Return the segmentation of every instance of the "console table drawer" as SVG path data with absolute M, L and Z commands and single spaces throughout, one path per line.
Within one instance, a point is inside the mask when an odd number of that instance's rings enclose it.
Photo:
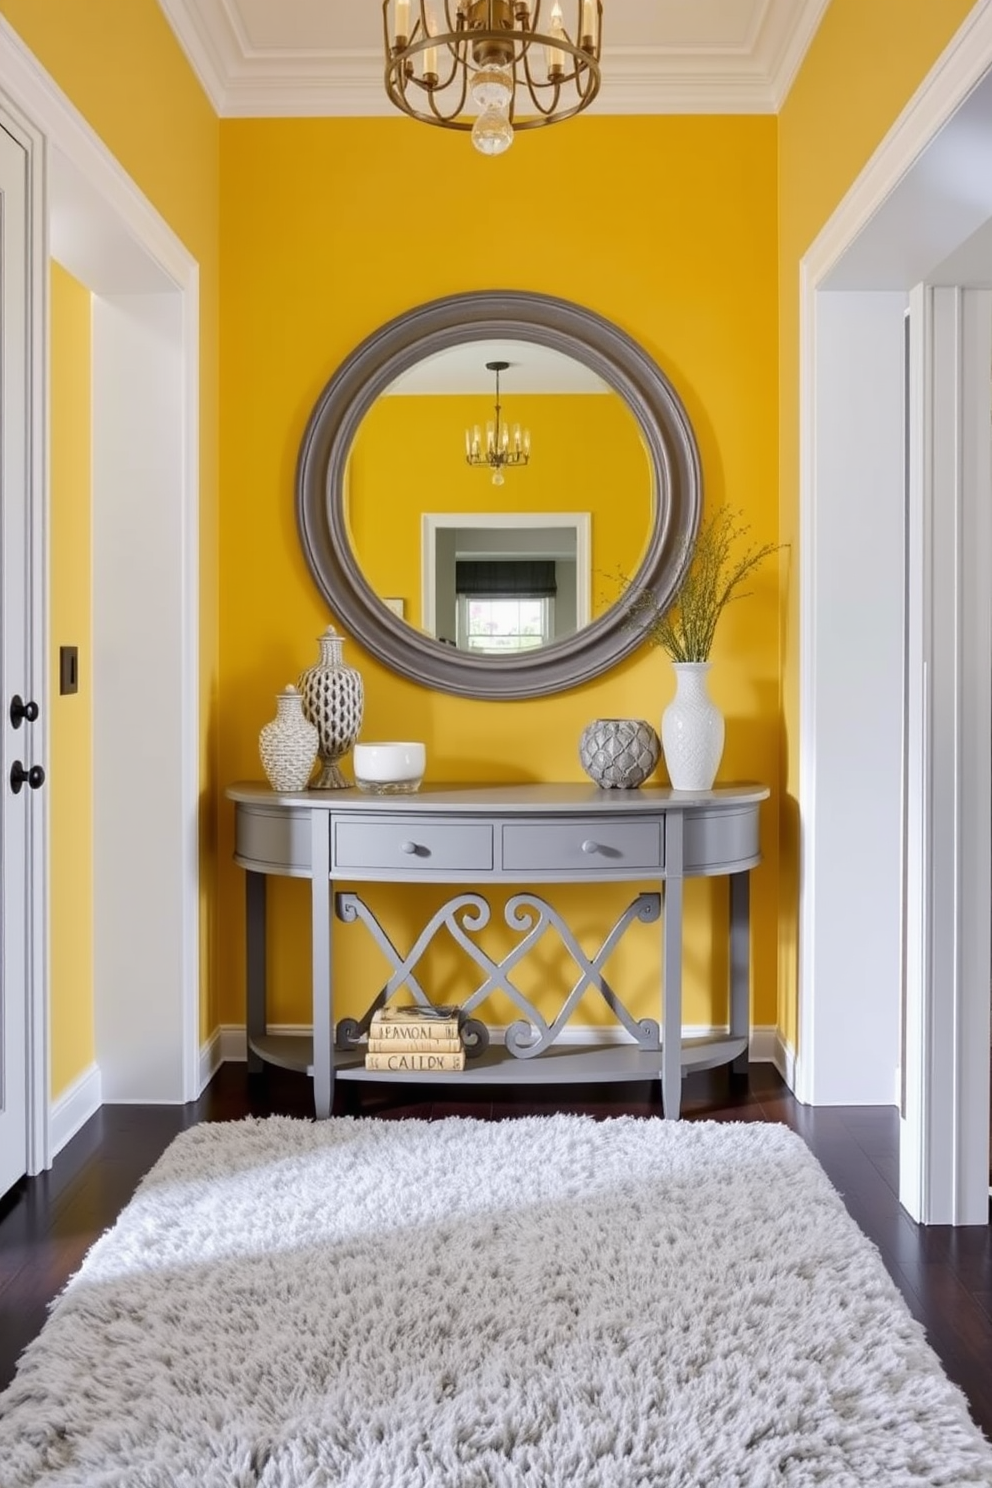
M 375 818 L 353 817 L 335 822 L 332 846 L 332 869 L 346 875 L 349 870 L 387 870 L 401 875 L 435 871 L 470 872 L 493 872 L 493 829 L 490 823 L 419 820 L 411 817 L 384 818 L 378 814 Z
M 507 870 L 564 871 L 570 873 L 588 872 L 591 877 L 609 875 L 610 871 L 644 870 L 650 872 L 661 871 L 664 860 L 661 822 L 613 822 L 597 819 L 584 822 L 505 823 L 502 834 L 502 866 Z

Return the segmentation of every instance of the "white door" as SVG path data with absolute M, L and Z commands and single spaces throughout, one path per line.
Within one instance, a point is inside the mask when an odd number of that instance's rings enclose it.
M 28 1170 L 28 1039 L 29 815 L 34 807 L 39 777 L 14 793 L 10 777 L 17 761 L 27 771 L 40 762 L 43 727 L 31 719 L 33 706 L 14 728 L 11 703 L 15 696 L 32 705 L 29 647 L 29 408 L 28 159 L 24 147 L 0 125 L 0 711 L 3 743 L 0 749 L 0 1193 L 4 1192 Z

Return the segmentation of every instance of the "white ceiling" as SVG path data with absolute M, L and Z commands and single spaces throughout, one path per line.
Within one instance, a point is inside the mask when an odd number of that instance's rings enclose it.
M 773 113 L 779 109 L 829 0 L 603 0 L 603 83 L 592 113 Z M 223 117 L 373 115 L 393 113 L 383 93 L 382 0 L 158 0 L 163 11 L 219 115 Z
M 497 360 L 509 362 L 509 368 L 501 374 L 501 390 L 505 393 L 565 393 L 598 394 L 610 392 L 609 387 L 598 375 L 578 361 L 535 343 L 504 339 L 487 339 L 455 346 L 423 359 L 397 378 L 385 391 L 389 394 L 494 394 L 495 375 L 486 369 L 486 362 Z

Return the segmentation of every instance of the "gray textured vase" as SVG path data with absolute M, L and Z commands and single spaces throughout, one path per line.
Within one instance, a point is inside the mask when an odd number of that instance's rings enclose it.
M 581 736 L 579 754 L 583 769 L 598 786 L 606 788 L 634 788 L 640 786 L 651 774 L 659 762 L 661 750 L 658 734 L 645 719 L 598 719 L 588 725 Z
M 364 692 L 361 674 L 342 660 L 343 640 L 331 625 L 319 639 L 320 660 L 301 674 L 298 685 L 303 698 L 304 715 L 318 728 L 321 772 L 311 789 L 346 789 L 350 783 L 341 772 L 338 762 L 354 745 L 361 727 L 364 705 Z

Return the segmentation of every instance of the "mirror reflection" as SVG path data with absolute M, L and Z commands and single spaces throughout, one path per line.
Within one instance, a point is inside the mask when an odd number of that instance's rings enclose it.
M 583 363 L 537 343 L 493 338 L 460 345 L 424 358 L 389 384 L 366 412 L 350 449 L 345 476 L 344 507 L 351 549 L 367 583 L 385 604 L 414 628 L 463 651 L 500 657 L 535 648 L 579 631 L 616 602 L 621 575 L 633 576 L 642 562 L 656 520 L 652 467 L 639 424 L 620 395 Z

